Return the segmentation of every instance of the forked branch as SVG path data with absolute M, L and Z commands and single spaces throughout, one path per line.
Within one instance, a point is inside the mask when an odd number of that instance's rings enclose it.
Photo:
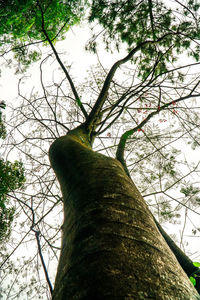
M 146 46 L 148 44 L 155 44 L 159 42 L 168 36 L 173 34 L 175 33 L 168 33 L 154 41 L 152 40 L 148 40 L 141 43 L 131 50 L 128 54 L 128 55 L 114 63 L 107 75 L 102 88 L 98 97 L 87 119 L 85 123 L 86 128 L 88 131 L 90 135 L 93 130 L 94 130 L 95 126 L 95 122 L 98 117 L 100 112 L 107 98 L 108 90 L 109 92 L 110 85 L 117 70 L 121 65 L 131 60 L 134 54 L 142 48 Z

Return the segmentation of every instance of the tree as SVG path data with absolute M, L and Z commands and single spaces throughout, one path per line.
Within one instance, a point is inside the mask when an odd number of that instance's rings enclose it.
M 41 245 L 38 236 L 45 238 L 40 225 L 43 218 L 39 217 L 41 202 L 35 202 L 35 197 L 43 199 L 43 193 L 45 189 L 45 199 L 51 199 L 55 192 L 49 180 L 48 166 L 44 157 L 49 140 L 54 140 L 49 152 L 51 163 L 60 184 L 64 206 L 64 220 L 61 253 L 52 299 L 102 299 L 120 297 L 124 299 L 145 299 L 150 298 L 169 299 L 198 299 L 199 296 L 182 269 L 186 260 L 192 269 L 190 275 L 198 269 L 185 257 L 165 234 L 153 216 L 154 205 L 151 212 L 131 178 L 140 180 L 141 175 L 151 187 L 145 187 L 146 197 L 161 193 L 166 197 L 172 197 L 168 191 L 174 187 L 184 183 L 183 179 L 199 170 L 198 164 L 185 174 L 180 174 L 181 169 L 176 170 L 178 163 L 177 158 L 178 150 L 167 147 L 183 135 L 196 147 L 198 143 L 197 109 L 191 99 L 199 98 L 199 73 L 193 71 L 198 64 L 198 49 L 199 23 L 197 12 L 200 7 L 190 0 L 186 6 L 176 1 L 174 10 L 167 8 L 162 2 L 144 1 L 136 3 L 132 6 L 126 1 L 109 5 L 104 1 L 91 3 L 90 21 L 97 19 L 105 28 L 103 36 L 109 50 L 113 45 L 111 39 L 116 38 L 116 46 L 120 49 L 120 39 L 128 43 L 128 53 L 114 64 L 109 71 L 103 70 L 104 76 L 94 76 L 96 87 L 89 83 L 78 90 L 53 43 L 54 35 L 50 36 L 46 28 L 45 9 L 38 0 L 36 8 L 39 17 L 41 32 L 50 46 L 65 76 L 61 83 L 54 82 L 52 86 L 45 86 L 43 68 L 47 58 L 41 62 L 40 69 L 43 97 L 31 95 L 30 99 L 24 96 L 19 87 L 19 93 L 23 100 L 21 105 L 17 110 L 18 120 L 15 116 L 15 129 L 22 134 L 21 142 L 13 141 L 13 145 L 24 144 L 23 152 L 36 164 L 29 172 L 30 182 L 39 184 L 43 192 L 36 192 L 25 206 L 31 214 L 27 213 L 31 229 L 36 235 L 41 261 Z M 119 141 L 113 146 L 115 158 L 93 151 L 91 146 L 106 133 L 106 138 L 113 138 L 117 129 L 121 134 Z M 188 202 L 179 202 L 189 210 L 188 199 L 197 202 L 193 205 L 198 205 L 198 189 L 185 185 L 180 188 Z M 34 130 L 31 136 L 20 130 L 25 121 L 29 122 L 36 121 L 40 124 L 40 132 Z M 162 217 L 173 217 L 173 209 L 168 202 L 163 201 L 157 207 Z M 61 96 L 71 103 L 71 111 L 65 109 L 69 119 L 62 115 L 59 120 L 59 111 L 63 110 Z M 84 103 L 82 99 L 89 86 L 93 90 L 93 99 Z M 188 53 L 192 58 L 186 65 L 177 57 L 183 53 Z M 26 142 L 32 147 L 42 149 L 43 153 L 31 155 Z M 72 93 L 63 93 L 64 79 L 67 80 Z M 96 34 L 88 47 L 96 52 Z M 174 127 L 170 134 L 169 126 L 161 126 L 170 119 Z M 114 75 L 120 70 L 123 72 L 123 83 Z M 144 165 L 149 157 L 151 164 L 146 175 Z M 38 177 L 35 170 L 39 166 L 46 167 Z M 132 169 L 130 156 L 139 163 Z M 147 144 L 149 150 L 141 154 L 139 150 L 145 149 Z M 52 207 L 61 201 L 55 198 Z M 132 153 L 133 145 L 137 146 L 136 153 Z M 153 119 L 156 120 L 157 126 L 153 126 Z M 125 63 L 128 69 L 121 69 Z M 45 114 L 48 106 L 48 118 Z M 180 133 L 177 138 L 173 133 Z M 42 157 L 41 165 L 37 164 Z M 47 208 L 48 213 L 53 209 Z M 122 121 L 123 125 L 117 128 Z M 193 57 L 197 62 L 192 61 Z
M 6 161 L 1 158 L 0 161 L 0 244 L 4 241 L 9 238 L 11 228 L 11 224 L 13 220 L 15 209 L 9 205 L 8 193 L 12 191 L 22 187 L 25 180 L 23 166 L 21 162 L 17 161 L 13 163 Z M 0 112 L 0 138 L 5 140 L 6 135 L 6 131 L 1 110 Z M 6 104 L 2 101 L 0 105 L 1 108 L 5 109 Z

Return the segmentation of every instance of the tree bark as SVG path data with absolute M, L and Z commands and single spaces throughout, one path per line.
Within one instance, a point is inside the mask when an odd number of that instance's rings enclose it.
M 61 252 L 52 300 L 95 299 L 128 299 L 187 300 L 200 299 L 197 292 L 193 286 L 160 233 L 144 200 L 132 181 L 126 174 L 120 162 L 114 159 L 92 151 L 87 142 L 87 136 L 81 129 L 73 131 L 67 135 L 56 140 L 50 148 L 49 154 L 51 163 L 59 181 L 63 195 L 64 209 L 64 220 Z

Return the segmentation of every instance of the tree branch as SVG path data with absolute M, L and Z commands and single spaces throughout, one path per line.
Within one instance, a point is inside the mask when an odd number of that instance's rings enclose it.
M 49 289 L 52 296 L 53 290 L 53 289 L 48 273 L 45 262 L 43 256 L 40 241 L 39 234 L 40 236 L 40 231 L 35 229 L 34 230 L 35 224 L 35 213 L 33 207 L 33 202 L 31 198 L 31 206 L 29 206 L 30 211 L 31 209 L 32 217 L 32 224 L 30 229 L 35 233 L 35 235 L 37 243 L 39 254 L 42 265 L 45 275 L 46 280 L 49 287 Z
M 114 63 L 109 72 L 107 75 L 100 93 L 85 123 L 85 128 L 89 131 L 89 135 L 94 129 L 96 120 L 107 98 L 108 91 L 113 78 L 117 69 L 123 64 L 129 61 L 137 51 L 148 44 L 154 44 L 159 42 L 165 38 L 165 37 L 170 35 L 173 33 L 168 33 L 154 41 L 152 40 L 148 40 L 141 43 L 131 50 L 128 54 L 128 55 Z
M 143 127 L 152 117 L 158 113 L 158 111 L 156 110 L 151 113 L 138 125 L 134 128 L 127 131 L 121 136 L 120 141 L 118 145 L 117 151 L 116 154 L 116 159 L 120 161 L 122 164 L 127 174 L 127 168 L 126 163 L 124 159 L 124 154 L 125 146 L 126 142 L 130 135 L 131 135 L 139 129 Z
M 152 8 L 152 0 L 148 0 L 149 11 L 151 24 L 152 31 L 153 35 L 153 39 L 156 40 L 156 36 L 154 28 L 154 22 Z
M 53 291 L 53 289 L 50 279 L 48 275 L 48 273 L 44 260 L 42 253 L 40 242 L 39 236 L 40 232 L 33 229 L 32 229 L 35 233 L 35 235 L 38 247 L 39 254 L 43 268 L 47 282 L 47 284 L 48 284 L 51 295 L 52 295 Z
M 171 238 L 164 230 L 162 227 L 155 218 L 156 217 L 153 217 L 157 227 L 161 234 L 165 240 L 169 247 L 176 257 L 179 263 L 189 278 L 193 273 L 198 272 L 199 268 L 194 266 L 192 261 L 176 244 Z M 195 287 L 200 294 L 200 276 L 196 277 L 197 283 Z
M 50 46 L 51 47 L 54 54 L 61 68 L 65 74 L 67 78 L 73 93 L 75 97 L 75 99 L 82 112 L 86 119 L 87 119 L 88 115 L 81 101 L 77 91 L 71 78 L 67 70 L 61 60 L 54 46 L 45 29 L 44 18 L 44 14 L 41 6 L 37 0 L 37 3 L 40 9 L 42 18 L 42 31 L 44 34 Z
M 125 146 L 126 142 L 129 137 L 130 136 L 139 129 L 141 129 L 153 116 L 157 114 L 161 111 L 164 110 L 175 103 L 194 97 L 200 97 L 200 94 L 194 95 L 192 94 L 195 90 L 198 85 L 199 85 L 199 80 L 198 82 L 189 94 L 183 97 L 178 98 L 180 99 L 173 100 L 167 103 L 160 107 L 158 104 L 158 109 L 149 114 L 141 123 L 132 129 L 129 130 L 124 133 L 121 137 L 118 146 L 116 154 L 116 159 L 118 159 L 122 164 L 125 169 L 126 173 L 127 172 L 127 168 L 126 163 L 124 159 L 124 154 Z

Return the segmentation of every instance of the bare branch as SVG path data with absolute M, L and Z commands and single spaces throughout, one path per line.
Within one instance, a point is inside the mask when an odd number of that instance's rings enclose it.
M 82 112 L 86 119 L 87 119 L 88 115 L 81 101 L 77 91 L 74 85 L 73 81 L 64 65 L 61 60 L 54 46 L 45 29 L 44 18 L 44 14 L 42 9 L 41 6 L 37 0 L 37 2 L 39 7 L 41 11 L 42 21 L 42 30 L 50 46 L 51 47 L 54 54 L 61 68 L 65 74 L 71 87 L 73 93 L 75 97 L 75 99 Z

